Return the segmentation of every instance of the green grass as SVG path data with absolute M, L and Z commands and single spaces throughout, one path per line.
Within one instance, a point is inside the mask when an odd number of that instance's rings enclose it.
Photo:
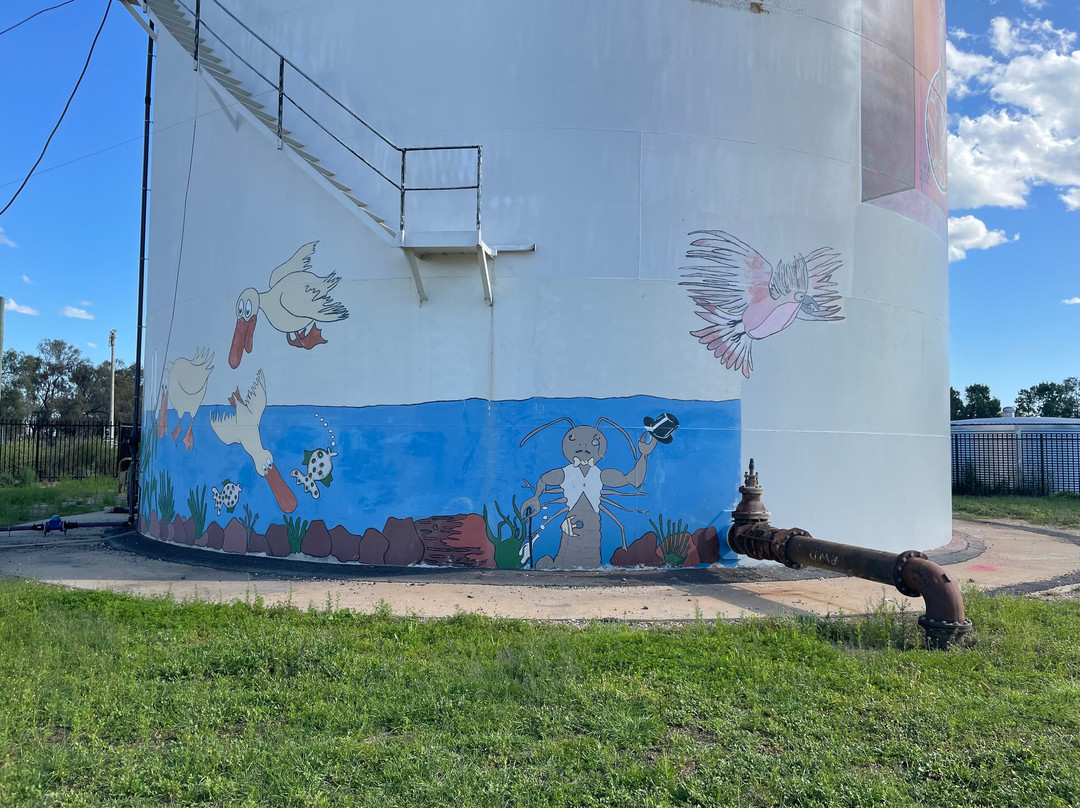
M 1068 527 L 1080 527 L 1080 495 L 1060 494 L 1048 497 L 1027 497 L 1005 496 L 985 497 L 953 496 L 953 515 L 960 518 L 991 519 L 1017 519 L 1040 525 Z
M 113 477 L 93 477 L 77 480 L 62 480 L 55 483 L 35 484 L 23 487 L 0 488 L 0 526 L 45 519 L 57 514 L 62 516 L 103 510 L 104 508 L 124 504 L 124 497 L 117 492 L 117 479 Z
M 764 620 L 648 629 L 599 622 L 582 628 L 465 616 L 433 621 L 327 611 L 264 608 L 256 597 L 248 604 L 173 603 L 0 579 L 0 803 L 6 806 L 538 806 L 542 805 L 937 806 L 1064 806 L 1080 804 L 1080 604 L 968 595 L 968 611 L 977 626 L 968 651 L 943 653 L 919 650 L 910 615 L 881 612 L 859 620 Z

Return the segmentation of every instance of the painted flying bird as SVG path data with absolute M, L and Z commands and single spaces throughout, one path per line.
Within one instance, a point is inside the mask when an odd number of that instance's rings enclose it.
M 827 247 L 820 248 L 805 256 L 798 254 L 790 263 L 781 259 L 775 268 L 755 250 L 731 234 L 718 230 L 691 232 L 691 236 L 704 236 L 693 241 L 686 257 L 711 262 L 705 265 L 683 267 L 683 285 L 689 287 L 689 296 L 702 310 L 694 312 L 710 325 L 691 333 L 730 369 L 740 371 L 748 379 L 753 368 L 751 353 L 753 341 L 766 338 L 788 327 L 797 319 L 822 322 L 843 320 L 832 275 L 842 265 L 839 253 Z
M 229 402 L 234 409 L 233 413 L 211 415 L 210 425 L 219 438 L 226 444 L 238 443 L 252 459 L 256 472 L 267 480 L 283 513 L 292 513 L 297 505 L 296 497 L 275 467 L 272 454 L 262 444 L 259 427 L 266 404 L 265 381 L 261 368 L 257 373 L 245 401 L 238 388 L 230 395 Z
M 311 261 L 317 242 L 312 242 L 300 247 L 291 258 L 273 271 L 269 280 L 269 289 L 263 293 L 251 287 L 241 292 L 236 305 L 236 324 L 229 354 L 229 363 L 232 368 L 238 368 L 244 352 L 251 352 L 258 311 L 261 310 L 272 327 L 284 333 L 290 345 L 309 350 L 325 342 L 317 323 L 336 322 L 348 318 L 348 310 L 329 296 L 341 279 L 333 271 L 326 276 L 317 276 L 310 270 Z
M 177 411 L 178 423 L 172 433 L 175 441 L 179 439 L 181 424 L 185 415 L 189 416 L 188 428 L 183 439 L 183 444 L 187 450 L 191 450 L 193 443 L 192 421 L 205 396 L 207 380 L 212 370 L 214 354 L 205 349 L 199 349 L 191 359 L 181 357 L 165 365 L 164 372 L 161 405 L 158 422 L 158 439 L 163 438 L 167 428 L 167 412 L 169 403 Z

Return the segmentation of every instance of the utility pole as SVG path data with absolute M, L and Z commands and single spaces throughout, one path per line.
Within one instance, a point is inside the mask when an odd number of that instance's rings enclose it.
M 109 341 L 111 357 L 110 366 L 110 398 L 109 431 L 109 441 L 110 445 L 115 445 L 115 414 L 114 410 L 115 400 L 115 350 L 116 330 L 112 329 L 109 335 Z

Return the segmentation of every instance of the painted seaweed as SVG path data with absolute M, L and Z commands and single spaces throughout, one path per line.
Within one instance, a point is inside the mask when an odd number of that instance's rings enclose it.
M 157 494 L 157 512 L 160 521 L 164 523 L 172 522 L 176 514 L 173 484 L 169 475 L 166 471 L 162 470 L 158 475 Z
M 291 517 L 285 514 L 284 519 L 291 553 L 300 553 L 302 542 L 309 526 L 309 522 L 298 517 Z
M 495 565 L 501 569 L 520 569 L 523 565 L 521 554 L 521 545 L 528 537 L 528 519 L 522 515 L 515 496 L 512 496 L 512 514 L 509 515 L 503 512 L 498 502 L 493 503 L 500 520 L 495 523 L 495 532 L 492 531 L 488 508 L 484 505 L 482 516 L 484 520 L 487 537 L 494 547 Z M 504 537 L 505 530 L 510 532 Z
M 676 522 L 668 519 L 666 525 L 662 514 L 658 514 L 658 522 L 649 521 L 657 536 L 657 545 L 666 564 L 673 566 L 679 566 L 684 563 L 690 552 L 692 540 L 688 525 L 684 525 L 681 519 Z
M 202 536 L 205 529 L 207 513 L 206 486 L 202 485 L 201 490 L 197 488 L 189 490 L 187 501 L 191 517 L 195 524 L 195 536 Z
M 241 524 L 245 529 L 246 533 L 246 545 L 249 549 L 251 545 L 251 537 L 254 531 L 254 526 L 260 515 L 256 513 L 253 514 L 248 504 L 244 504 L 243 508 L 246 515 L 239 520 Z

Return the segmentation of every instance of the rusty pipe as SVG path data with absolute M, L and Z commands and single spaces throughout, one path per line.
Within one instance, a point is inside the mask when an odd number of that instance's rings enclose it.
M 929 648 L 942 648 L 961 644 L 973 626 L 965 617 L 962 596 L 959 586 L 942 568 L 920 551 L 906 551 L 897 555 L 861 547 L 817 539 L 801 528 L 779 529 L 768 523 L 771 516 L 761 501 L 762 489 L 752 461 L 740 490 L 742 497 L 733 514 L 733 524 L 728 534 L 728 544 L 734 552 L 757 559 L 776 561 L 794 569 L 812 567 L 895 586 L 900 593 L 910 597 L 923 597 L 926 613 L 918 619 Z

